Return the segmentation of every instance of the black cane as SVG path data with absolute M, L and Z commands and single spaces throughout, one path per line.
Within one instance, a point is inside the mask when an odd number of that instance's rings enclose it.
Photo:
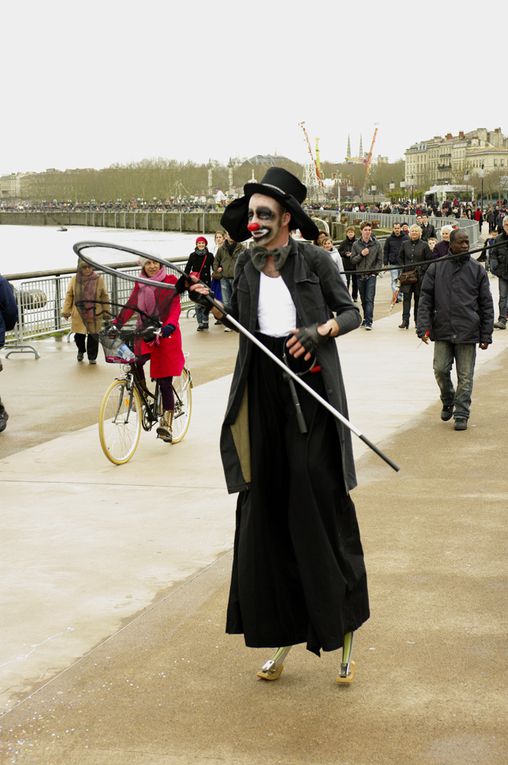
M 360 439 L 395 471 L 399 471 L 400 467 L 386 455 L 343 415 L 315 391 L 262 343 L 227 311 L 224 306 L 209 295 L 206 295 L 207 301 L 214 307 L 227 317 L 227 320 L 283 370 L 284 374 L 289 376 L 313 397 L 338 420 Z M 73 249 L 80 258 L 93 267 L 108 273 L 133 281 L 174 289 L 174 285 L 169 285 L 140 277 L 124 274 L 102 265 L 83 255 L 82 250 L 89 248 L 111 248 L 130 253 L 139 257 L 148 258 L 157 262 L 164 266 L 174 269 L 194 284 L 200 284 L 209 288 L 205 283 L 186 273 L 176 265 L 159 257 L 120 245 L 97 242 L 80 242 L 73 245 Z

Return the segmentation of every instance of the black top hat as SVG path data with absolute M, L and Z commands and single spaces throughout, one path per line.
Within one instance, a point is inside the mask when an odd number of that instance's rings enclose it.
M 268 169 L 260 183 L 247 183 L 244 187 L 244 196 L 230 203 L 225 210 L 221 218 L 221 223 L 233 240 L 239 242 L 249 239 L 251 235 L 247 228 L 248 216 L 248 203 L 251 196 L 256 193 L 262 194 L 277 199 L 291 214 L 290 230 L 299 229 L 305 239 L 315 240 L 319 232 L 318 228 L 309 216 L 303 211 L 301 204 L 306 198 L 307 188 L 290 172 L 282 168 L 274 167 Z

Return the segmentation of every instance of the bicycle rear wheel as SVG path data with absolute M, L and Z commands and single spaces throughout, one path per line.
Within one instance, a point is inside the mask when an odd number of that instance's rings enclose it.
M 141 430 L 142 418 L 142 403 L 137 389 L 133 386 L 129 388 L 126 379 L 113 381 L 104 394 L 99 411 L 99 436 L 102 449 L 106 457 L 114 464 L 118 465 L 126 463 L 133 456 L 138 444 Z
M 175 400 L 175 406 L 172 427 L 172 444 L 180 442 L 185 436 L 189 427 L 192 409 L 192 381 L 190 373 L 185 367 L 180 377 L 173 377 L 173 388 Z

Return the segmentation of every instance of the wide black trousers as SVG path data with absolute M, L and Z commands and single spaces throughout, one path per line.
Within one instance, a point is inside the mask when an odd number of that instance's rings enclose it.
M 277 647 L 306 642 L 308 649 L 319 655 L 320 650 L 334 650 L 342 646 L 344 634 L 359 627 L 369 616 L 366 573 L 354 504 L 344 488 L 339 441 L 334 419 L 314 398 L 297 386 L 297 391 L 308 429 L 308 434 L 300 434 L 288 384 L 279 368 L 255 347 L 248 377 L 252 478 L 251 489 L 240 493 L 237 504 L 234 558 L 226 627 L 227 633 L 243 633 L 247 645 L 253 647 Z M 305 381 L 324 397 L 321 373 L 304 375 Z M 264 337 L 263 342 L 280 357 L 284 340 Z

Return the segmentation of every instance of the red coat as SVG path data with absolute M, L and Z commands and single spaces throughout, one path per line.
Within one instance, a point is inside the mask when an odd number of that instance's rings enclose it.
M 171 376 L 181 376 L 185 360 L 182 348 L 182 339 L 179 324 L 179 319 L 181 311 L 180 296 L 171 291 L 158 289 L 155 294 L 158 313 L 163 326 L 169 324 L 175 325 L 176 329 L 170 337 L 166 338 L 159 337 L 158 340 L 148 343 L 142 339 L 136 340 L 135 349 L 136 355 L 150 354 L 150 377 L 156 379 Z M 118 325 L 122 326 L 132 315 L 138 304 L 138 297 L 140 285 L 136 283 L 125 308 L 120 313 L 118 317 Z M 166 275 L 164 279 L 166 283 L 175 284 L 177 280 L 174 275 Z M 168 298 L 168 292 L 171 299 L 168 310 L 166 302 Z

